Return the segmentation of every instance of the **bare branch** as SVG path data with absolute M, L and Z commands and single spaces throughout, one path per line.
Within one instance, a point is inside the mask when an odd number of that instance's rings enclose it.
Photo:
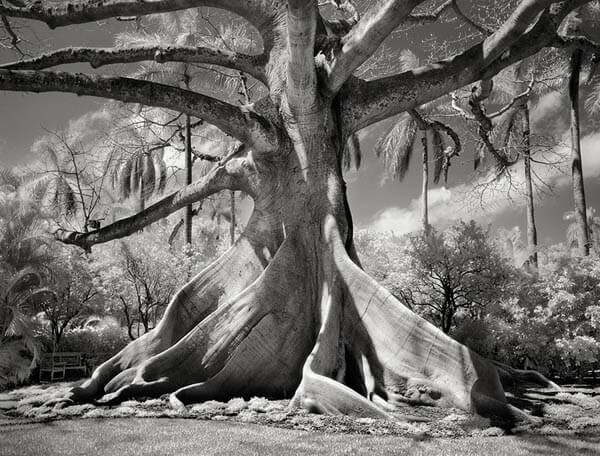
M 262 82 L 267 82 L 264 70 L 265 57 L 242 54 L 222 49 L 207 47 L 183 46 L 141 46 L 143 47 L 119 48 L 94 48 L 76 47 L 61 49 L 30 59 L 1 65 L 0 68 L 15 70 L 40 70 L 59 65 L 85 62 L 96 68 L 111 64 L 128 63 L 151 60 L 161 63 L 170 62 L 203 63 L 221 66 L 246 72 Z
M 170 109 L 198 117 L 214 125 L 226 133 L 249 145 L 256 150 L 272 150 L 277 143 L 277 135 L 273 126 L 259 115 L 254 112 L 246 112 L 235 106 L 208 96 L 176 87 L 147 81 L 121 77 L 110 77 L 63 72 L 21 71 L 15 71 L 0 69 L 0 90 L 7 90 L 41 92 L 66 92 L 112 99 Z
M 469 104 L 472 115 L 468 115 L 458 104 L 457 98 L 455 93 L 452 94 L 452 107 L 460 112 L 467 120 L 471 120 L 477 122 L 478 126 L 478 133 L 485 147 L 496 160 L 499 170 L 499 174 L 509 167 L 516 163 L 517 160 L 511 161 L 502 153 L 497 150 L 491 140 L 490 135 L 493 129 L 493 124 L 490 116 L 486 114 L 483 101 L 489 97 L 493 86 L 491 78 L 482 81 L 480 86 L 473 86 L 469 100 Z M 506 112 L 511 107 L 498 111 Z M 512 101 L 509 105 L 514 105 L 517 101 Z M 524 97 L 514 97 L 522 100 Z
M 14 31 L 11 25 L 6 16 L 2 15 L 0 19 L 5 30 L 11 38 L 11 44 L 14 49 L 23 57 L 25 55 L 18 45 L 21 41 Z
M 60 229 L 55 232 L 55 237 L 64 243 L 76 245 L 83 248 L 88 248 L 95 244 L 103 243 L 128 236 L 182 208 L 188 205 L 201 200 L 217 192 L 228 189 L 241 189 L 242 184 L 229 167 L 224 164 L 220 163 L 205 176 L 194 183 L 184 187 L 178 191 L 163 199 L 139 213 L 127 218 L 119 220 L 102 228 L 86 233 L 67 231 Z
M 430 13 L 414 13 L 407 16 L 406 22 L 410 23 L 419 24 L 425 24 L 437 22 L 442 15 L 446 11 L 453 6 L 454 0 L 448 0 L 440 5 L 440 6 Z
M 520 94 L 516 95 L 511 101 L 497 111 L 494 112 L 488 115 L 488 118 L 493 119 L 500 116 L 509 110 L 518 103 L 520 103 L 527 100 L 533 89 L 535 83 L 535 79 L 532 79 L 528 86 L 526 90 Z

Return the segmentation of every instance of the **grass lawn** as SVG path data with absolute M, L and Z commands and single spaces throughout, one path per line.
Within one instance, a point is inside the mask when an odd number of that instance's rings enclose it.
M 219 421 L 151 418 L 127 418 L 123 419 L 79 419 L 30 424 L 16 424 L 0 427 L 0 454 L 4 456 L 55 455 L 134 455 L 139 456 L 162 455 L 351 455 L 360 454 L 461 455 L 505 455 L 509 456 L 532 455 L 600 455 L 600 436 L 551 436 L 531 435 L 491 437 L 442 438 L 429 438 L 310 432 L 259 425 Z

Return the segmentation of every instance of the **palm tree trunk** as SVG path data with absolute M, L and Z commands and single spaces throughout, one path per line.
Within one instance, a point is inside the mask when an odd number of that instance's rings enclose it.
M 581 256 L 589 256 L 589 234 L 587 224 L 585 194 L 582 167 L 580 136 L 579 111 L 578 107 L 579 99 L 579 84 L 582 56 L 582 50 L 576 49 L 571 56 L 569 90 L 571 130 L 572 151 L 571 156 L 572 182 L 572 188 L 574 200 L 575 212 L 575 221 L 577 225 L 578 239 L 578 249 Z
M 235 241 L 235 228 L 236 224 L 235 209 L 235 193 L 234 191 L 230 191 L 230 207 L 231 211 L 230 230 L 230 241 L 231 245 L 233 245 Z
M 429 232 L 428 205 L 428 184 L 429 180 L 428 165 L 428 145 L 429 129 L 423 130 L 422 143 L 423 147 L 422 166 L 423 173 L 422 186 L 422 214 L 421 214 L 423 230 L 426 236 Z
M 137 197 L 136 206 L 136 213 L 138 213 L 142 212 L 145 208 L 145 201 L 144 196 L 143 187 L 141 184 L 140 186 Z M 143 231 L 143 228 L 142 230 L 139 231 Z
M 191 122 L 191 117 L 186 114 L 185 127 L 185 184 L 189 186 L 192 182 L 192 145 Z M 185 240 L 186 244 L 192 244 L 192 204 L 185 206 Z
M 527 226 L 527 241 L 529 256 L 528 260 L 530 265 L 537 269 L 538 265 L 537 242 L 537 230 L 535 221 L 534 206 L 534 197 L 531 173 L 531 155 L 530 127 L 529 108 L 526 102 L 521 111 L 522 132 L 524 169 L 525 173 L 526 189 L 526 204 Z

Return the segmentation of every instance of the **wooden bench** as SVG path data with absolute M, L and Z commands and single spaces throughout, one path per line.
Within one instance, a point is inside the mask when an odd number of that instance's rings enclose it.
M 48 373 L 50 382 L 57 380 L 64 380 L 66 376 L 67 372 L 78 372 L 85 376 L 87 373 L 87 367 L 83 358 L 82 353 L 76 352 L 55 352 L 55 353 L 43 355 L 40 365 L 39 374 L 39 380 L 42 381 L 42 377 L 44 373 Z

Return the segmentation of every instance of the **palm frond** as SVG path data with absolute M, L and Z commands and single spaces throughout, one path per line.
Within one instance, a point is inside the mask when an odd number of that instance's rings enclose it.
M 0 167 L 0 190 L 4 188 L 9 191 L 15 191 L 19 187 L 21 183 L 21 179 L 13 170 L 6 168 Z
M 385 136 L 378 141 L 375 147 L 376 156 L 382 159 L 388 173 L 393 177 L 402 180 L 408 170 L 412 153 L 417 130 L 417 125 L 415 120 L 408 113 L 404 113 L 398 116 L 395 123 Z
M 154 193 L 155 189 L 155 183 L 156 179 L 154 162 L 150 154 L 144 153 L 142 156 L 142 160 L 141 183 L 141 190 L 144 198 L 147 198 Z
M 355 132 L 348 139 L 344 148 L 343 153 L 342 162 L 342 166 L 344 170 L 350 170 L 353 164 L 356 170 L 359 170 L 362 158 L 362 154 L 359 140 L 358 136 Z
M 590 83 L 590 89 L 588 94 L 585 100 L 585 108 L 586 112 L 593 116 L 599 115 L 600 111 L 600 77 L 594 77 Z
M 12 385 L 17 385 L 28 379 L 39 357 L 39 345 L 33 345 L 22 340 L 12 340 L 0 341 L 0 391 L 1 391 Z M 32 351 L 30 347 L 36 347 Z
M 420 60 L 411 50 L 407 49 L 402 49 L 398 58 L 399 71 L 404 72 L 412 70 L 420 66 Z
M 432 130 L 432 148 L 434 160 L 434 173 L 433 182 L 438 185 L 441 175 L 446 160 L 444 151 L 445 147 L 443 139 L 439 131 L 437 130 Z

